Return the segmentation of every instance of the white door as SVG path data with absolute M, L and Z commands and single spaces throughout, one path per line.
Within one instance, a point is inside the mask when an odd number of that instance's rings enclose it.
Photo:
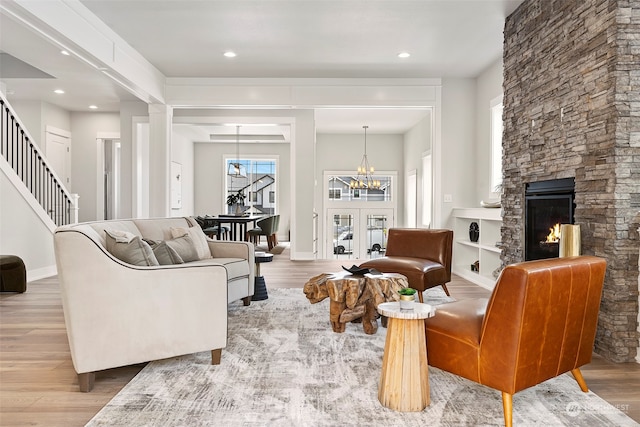
M 49 163 L 66 188 L 70 188 L 70 137 L 47 131 L 46 134 L 46 156 Z
M 394 225 L 394 210 L 383 208 L 345 208 L 343 209 L 328 209 L 326 241 L 325 245 L 326 251 L 325 258 L 330 259 L 361 260 L 379 257 L 383 255 L 386 247 L 388 229 Z
M 62 131 L 53 131 L 48 127 L 45 136 L 45 156 L 50 166 L 64 188 L 69 189 L 71 184 L 70 179 L 71 164 L 70 147 L 70 138 L 68 132 Z M 56 224 L 62 224 L 66 208 L 59 197 L 55 197 L 55 206 L 49 208 L 49 214 Z

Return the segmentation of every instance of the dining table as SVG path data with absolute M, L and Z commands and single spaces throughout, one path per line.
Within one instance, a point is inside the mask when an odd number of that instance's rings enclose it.
M 262 215 L 225 215 L 221 214 L 214 218 L 214 220 L 218 226 L 218 234 L 217 238 L 220 239 L 222 225 L 229 224 L 230 234 L 230 240 L 241 241 L 246 239 L 246 233 L 248 228 L 248 224 L 251 223 L 255 226 L 256 222 L 266 217 Z

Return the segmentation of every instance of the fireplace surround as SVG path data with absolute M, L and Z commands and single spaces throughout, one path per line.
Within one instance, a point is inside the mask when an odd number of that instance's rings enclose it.
M 560 228 L 560 224 L 574 224 L 575 196 L 575 178 L 559 179 L 533 182 L 525 184 L 525 261 L 550 258 L 555 258 L 559 256 L 559 244 L 558 235 L 554 233 L 554 227 Z
M 527 183 L 575 177 L 575 207 L 573 220 L 580 228 L 582 254 L 600 256 L 608 261 L 595 341 L 595 352 L 613 362 L 635 362 L 639 349 L 639 296 L 640 154 L 640 52 L 637 48 L 640 39 L 640 0 L 526 0 L 506 19 L 504 32 L 503 133 L 502 256 L 502 265 L 523 261 L 525 257 L 525 198 L 523 189 Z

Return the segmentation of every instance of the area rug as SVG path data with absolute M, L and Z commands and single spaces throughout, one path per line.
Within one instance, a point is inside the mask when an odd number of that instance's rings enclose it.
M 287 246 L 281 244 L 277 244 L 279 245 L 274 246 L 269 252 L 273 254 L 282 254 L 287 247 Z
M 248 308 L 237 302 L 230 306 L 228 347 L 223 350 L 221 365 L 210 365 L 210 352 L 206 352 L 151 362 L 86 425 L 91 426 L 402 426 L 504 426 L 501 393 L 430 366 L 431 404 L 423 412 L 401 413 L 382 407 L 377 398 L 378 384 L 387 329 L 380 327 L 375 335 L 365 335 L 359 323 L 348 323 L 345 333 L 333 333 L 329 321 L 329 300 L 310 305 L 301 289 L 272 289 L 266 301 L 252 302 Z M 513 420 L 515 426 L 636 426 L 635 422 L 593 393 L 582 393 L 574 380 L 566 374 L 516 394 L 513 399 Z M 431 289 L 425 295 L 427 303 L 438 304 L 448 299 L 440 289 Z

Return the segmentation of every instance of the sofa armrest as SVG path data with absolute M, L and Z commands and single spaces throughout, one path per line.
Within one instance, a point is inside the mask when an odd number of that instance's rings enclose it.
M 251 242 L 237 241 L 216 241 L 211 239 L 207 239 L 210 250 L 213 258 L 237 258 L 246 259 L 252 266 L 255 262 L 255 253 L 254 246 Z

